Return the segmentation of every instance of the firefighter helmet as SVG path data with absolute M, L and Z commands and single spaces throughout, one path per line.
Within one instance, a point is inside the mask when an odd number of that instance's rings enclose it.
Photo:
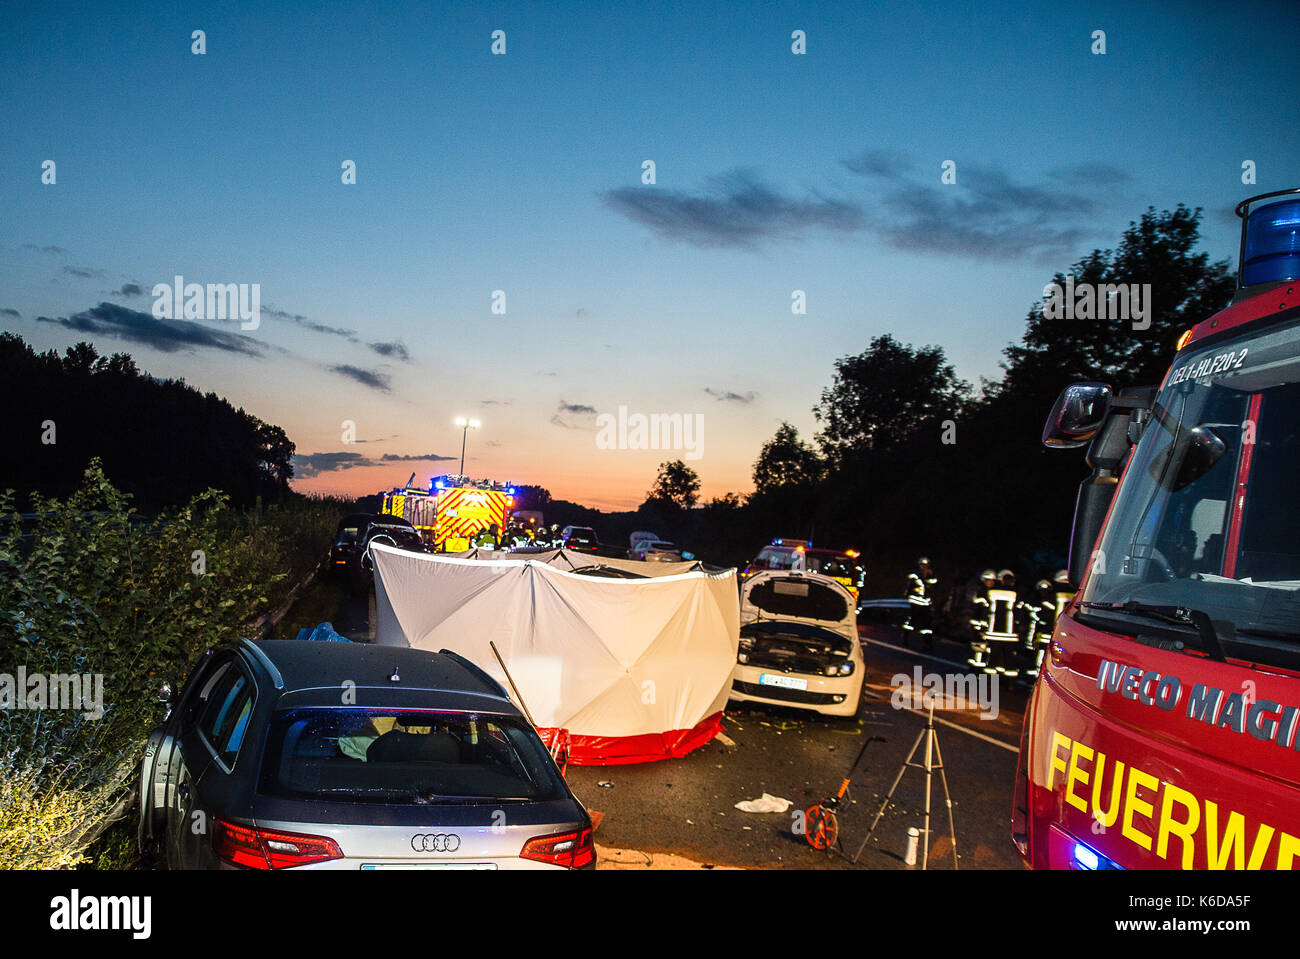
M 997 575 L 993 569 L 985 569 L 980 576 L 981 581 L 993 581 L 997 579 Z
M 1053 578 L 1054 582 L 1058 584 L 1069 585 L 1069 572 L 1065 569 L 1061 569 L 1056 572 Z

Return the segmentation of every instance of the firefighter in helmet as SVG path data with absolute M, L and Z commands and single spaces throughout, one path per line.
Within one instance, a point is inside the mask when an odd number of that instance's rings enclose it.
M 972 641 L 972 655 L 967 663 L 983 671 L 990 665 L 989 646 L 984 640 L 984 634 L 989 630 L 992 619 L 992 607 L 989 591 L 996 586 L 997 582 L 995 570 L 987 569 L 980 574 L 980 583 L 971 601 L 972 613 L 970 624 L 975 635 Z
M 1035 585 L 1032 597 L 1020 604 L 1027 614 L 1026 640 L 1025 644 L 1030 663 L 1025 672 L 1026 676 L 1035 678 L 1039 675 L 1046 650 L 1051 640 L 1057 616 L 1057 606 L 1056 591 L 1054 584 L 1045 579 L 1040 579 Z
M 906 586 L 906 597 L 908 604 L 907 617 L 903 625 L 904 630 L 922 636 L 928 649 L 933 645 L 933 613 L 932 600 L 937 579 L 934 575 L 928 558 L 922 557 L 917 560 L 916 569 L 908 574 Z
M 974 605 L 977 616 L 983 617 L 983 622 L 974 625 L 978 635 L 972 644 L 973 654 L 968 662 L 985 673 L 1011 678 L 1018 677 L 1019 671 L 1013 657 L 1016 646 L 1022 642 L 1016 622 L 1019 603 L 1015 587 L 1015 575 L 1008 569 L 1003 569 L 994 574 L 987 569 L 981 579 L 980 598 L 984 601 Z

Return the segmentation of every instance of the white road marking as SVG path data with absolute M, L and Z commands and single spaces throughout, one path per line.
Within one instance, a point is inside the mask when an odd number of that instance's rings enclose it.
M 862 642 L 878 646 L 911 656 L 917 656 L 970 671 L 970 663 L 959 663 L 926 653 L 919 652 L 875 639 L 860 637 Z
M 959 663 L 929 654 L 919 652 L 875 639 L 860 637 L 862 642 L 878 646 L 911 656 L 917 656 L 961 669 L 970 672 L 969 663 Z M 935 722 L 1015 753 L 1019 752 L 1018 746 L 1013 745 L 936 716 Z M 888 700 L 889 696 L 877 697 L 869 685 L 863 691 L 874 698 Z M 923 717 L 927 715 L 925 711 L 907 707 L 903 707 L 908 711 Z
M 962 725 L 956 724 L 936 716 L 933 721 L 1017 754 L 1019 751 L 1018 747 L 978 732 Z M 864 694 L 878 700 L 889 701 L 889 697 L 876 695 L 874 691 L 869 686 L 864 688 Z M 903 707 L 904 710 L 925 718 L 928 712 L 908 707 Z

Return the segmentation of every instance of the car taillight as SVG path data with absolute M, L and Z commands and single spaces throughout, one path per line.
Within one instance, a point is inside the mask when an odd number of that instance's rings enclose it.
M 223 860 L 242 867 L 258 869 L 282 869 L 341 858 L 343 854 L 335 841 L 327 837 L 282 832 L 243 826 L 214 819 L 212 838 L 214 852 Z
M 525 843 L 520 858 L 577 869 L 590 865 L 595 860 L 595 851 L 591 828 L 578 831 L 534 838 Z

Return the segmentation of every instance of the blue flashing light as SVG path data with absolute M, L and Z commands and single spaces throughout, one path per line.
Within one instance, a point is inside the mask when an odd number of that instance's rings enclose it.
M 1088 870 L 1094 870 L 1098 869 L 1100 862 L 1098 854 L 1085 844 L 1076 842 L 1073 851 L 1073 856 L 1074 862 L 1078 867 Z
M 435 481 L 435 488 L 440 490 L 445 488 L 445 483 L 441 480 Z
M 1246 286 L 1290 280 L 1300 277 L 1300 198 L 1263 206 L 1250 213 L 1245 228 L 1245 239 L 1241 275 L 1241 286 Z
M 516 490 L 514 487 L 510 487 L 507 491 L 508 495 L 513 496 L 516 494 Z

